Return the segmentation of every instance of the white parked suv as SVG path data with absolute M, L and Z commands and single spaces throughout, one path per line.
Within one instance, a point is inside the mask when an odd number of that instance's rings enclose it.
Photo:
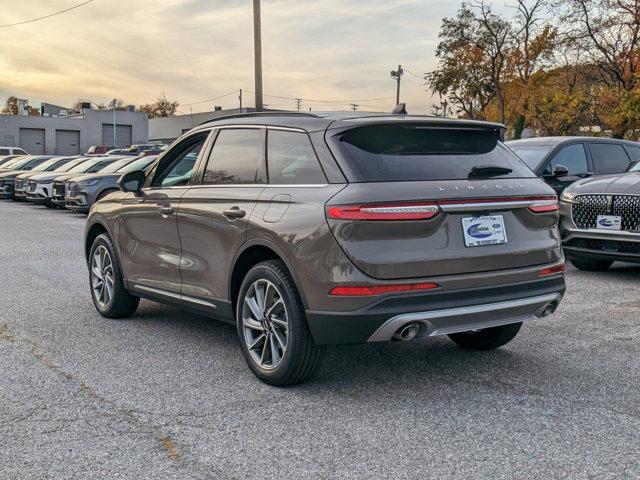
M 0 146 L 0 156 L 15 155 L 28 155 L 28 153 L 21 148 L 15 147 L 8 147 Z

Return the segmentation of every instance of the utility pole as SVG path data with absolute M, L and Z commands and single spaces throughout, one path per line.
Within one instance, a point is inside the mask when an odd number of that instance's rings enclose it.
M 352 111 L 356 112 L 359 106 L 359 104 L 356 104 L 352 103 L 351 105 L 350 103 Z
M 116 110 L 117 100 L 115 97 L 112 102 L 113 104 L 113 148 L 117 148 L 116 141 Z
M 255 98 L 255 107 L 256 111 L 261 111 L 263 108 L 262 73 L 262 61 L 261 28 L 261 16 L 260 12 L 261 0 L 253 0 L 254 33 L 254 52 Z
M 395 71 L 391 71 L 391 78 L 396 80 L 397 82 L 396 103 L 396 105 L 399 105 L 400 101 L 400 90 L 401 78 L 404 72 L 401 66 L 402 65 L 399 65 L 397 70 Z
M 239 91 L 239 108 L 241 113 L 242 113 L 243 103 L 243 91 L 241 88 Z
M 296 103 L 297 111 L 299 112 L 301 111 L 302 103 L 302 99 L 300 98 L 296 98 Z

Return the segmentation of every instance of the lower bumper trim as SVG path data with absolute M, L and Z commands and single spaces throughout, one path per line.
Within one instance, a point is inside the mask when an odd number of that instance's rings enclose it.
M 420 332 L 417 337 L 425 337 L 445 335 L 527 321 L 542 317 L 545 310 L 549 305 L 558 303 L 561 299 L 561 293 L 554 293 L 545 295 L 488 304 L 405 314 L 395 316 L 385 322 L 369 337 L 368 342 L 385 341 L 391 340 L 394 334 L 403 326 L 409 323 L 416 322 L 421 324 Z

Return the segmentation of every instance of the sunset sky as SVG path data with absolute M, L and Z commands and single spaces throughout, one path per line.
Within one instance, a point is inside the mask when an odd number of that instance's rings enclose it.
M 136 105 L 153 101 L 163 91 L 169 99 L 179 99 L 183 113 L 210 110 L 214 104 L 229 108 L 238 106 L 237 94 L 191 106 L 186 104 L 222 95 L 238 89 L 253 90 L 253 45 L 251 0 L 95 0 L 89 4 L 55 17 L 15 27 L 0 28 L 0 102 L 10 95 L 28 99 L 37 107 L 41 101 L 69 105 L 80 97 L 103 103 L 114 97 Z M 442 17 L 455 15 L 460 2 L 436 0 L 262 0 L 264 89 L 266 95 L 347 101 L 343 103 L 302 103 L 305 109 L 323 110 L 347 109 L 351 100 L 395 96 L 395 85 L 388 73 L 399 64 L 419 76 L 435 66 L 434 52 Z M 44 15 L 78 4 L 81 0 L 3 0 L 0 18 L 1 26 Z M 431 103 L 420 78 L 406 71 L 403 81 L 403 99 L 414 113 L 430 112 Z M 391 109 L 394 99 L 360 102 L 362 109 Z M 295 102 L 266 96 L 264 101 L 274 108 L 294 108 Z M 247 94 L 244 106 L 253 106 L 253 95 Z

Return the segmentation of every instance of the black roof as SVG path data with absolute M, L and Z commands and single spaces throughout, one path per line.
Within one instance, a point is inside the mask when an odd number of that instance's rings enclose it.
M 439 125 L 460 127 L 465 126 L 478 128 L 499 129 L 504 128 L 501 124 L 469 120 L 451 119 L 429 116 L 381 113 L 371 112 L 314 112 L 266 111 L 235 114 L 216 118 L 205 122 L 196 128 L 204 128 L 219 125 L 262 125 L 266 124 L 274 126 L 301 128 L 309 132 L 323 130 L 330 128 L 340 128 L 364 124 L 398 122 L 412 122 L 431 123 Z
M 550 136 L 546 137 L 538 137 L 516 140 L 507 141 L 508 146 L 527 145 L 534 145 L 557 146 L 562 144 L 580 141 L 589 141 L 593 142 L 638 144 L 639 143 L 626 140 L 614 139 L 607 137 L 579 136 Z

